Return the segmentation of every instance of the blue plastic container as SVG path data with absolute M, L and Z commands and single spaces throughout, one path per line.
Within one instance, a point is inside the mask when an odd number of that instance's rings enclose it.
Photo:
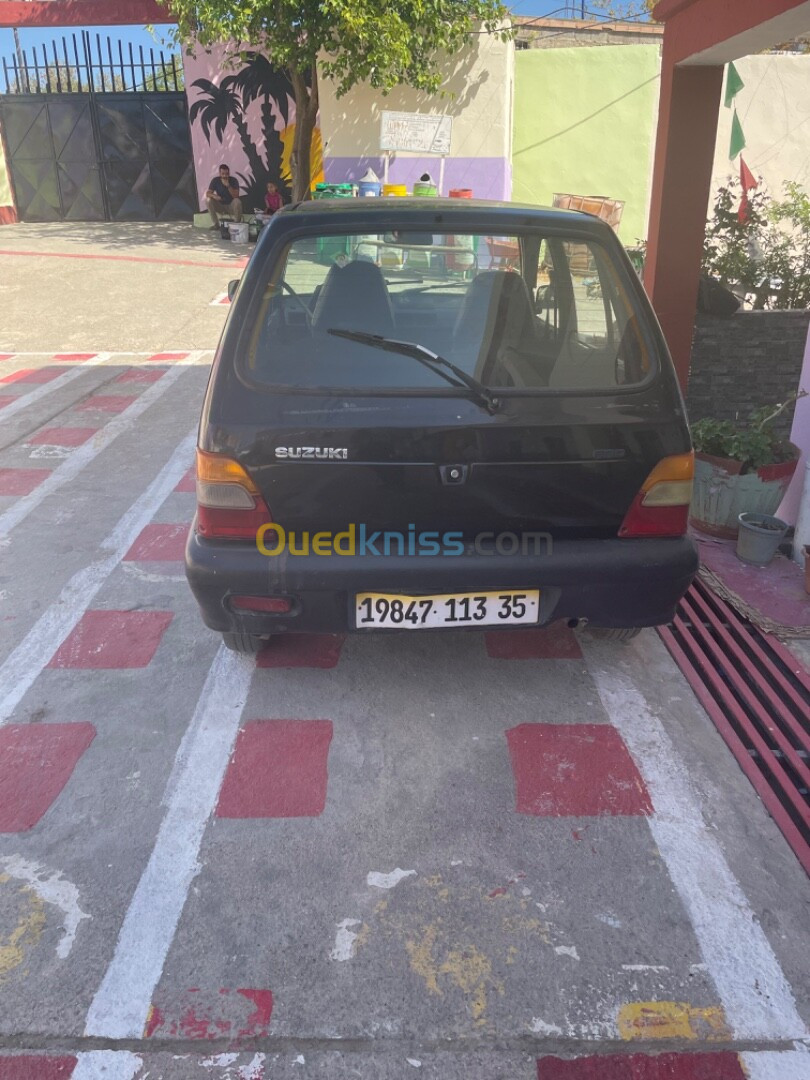
M 360 180 L 358 183 L 358 193 L 360 197 L 377 197 L 381 196 L 382 186 L 381 182 L 375 181 Z

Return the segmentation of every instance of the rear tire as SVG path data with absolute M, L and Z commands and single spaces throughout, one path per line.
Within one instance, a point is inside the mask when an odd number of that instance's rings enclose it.
M 222 636 L 225 646 L 230 650 L 239 654 L 251 656 L 256 655 L 266 644 L 267 638 L 242 632 L 224 632 Z
M 632 628 L 604 628 L 598 631 L 600 637 L 606 640 L 610 640 L 624 642 L 631 640 L 640 634 L 642 628 L 638 627 Z

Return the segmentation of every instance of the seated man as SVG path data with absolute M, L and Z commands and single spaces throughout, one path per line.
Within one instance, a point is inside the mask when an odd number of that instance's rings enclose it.
M 205 194 L 207 207 L 213 222 L 211 229 L 219 229 L 218 212 L 227 211 L 237 223 L 242 219 L 242 204 L 239 196 L 239 189 L 237 181 L 231 177 L 229 167 L 225 164 L 221 164 L 219 168 L 219 175 L 211 180 L 209 187 Z

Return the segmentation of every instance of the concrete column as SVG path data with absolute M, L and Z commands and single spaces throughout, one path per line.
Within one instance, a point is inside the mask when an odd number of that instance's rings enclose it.
M 644 282 L 670 348 L 681 385 L 685 389 L 688 379 L 690 354 L 711 178 L 723 77 L 723 66 L 675 66 L 665 38 L 661 76 L 661 87 Z

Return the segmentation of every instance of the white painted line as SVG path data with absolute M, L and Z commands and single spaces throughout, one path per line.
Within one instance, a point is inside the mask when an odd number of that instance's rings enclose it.
M 77 1063 L 71 1075 L 71 1080 L 133 1080 L 142 1067 L 142 1059 L 136 1054 L 126 1051 L 103 1050 L 77 1053 Z
M 111 963 L 88 1011 L 84 1036 L 117 1039 L 142 1038 L 155 988 L 159 981 L 192 881 L 199 871 L 199 850 L 205 827 L 215 807 L 218 794 L 233 747 L 255 667 L 254 661 L 231 652 L 221 645 L 198 699 L 196 710 L 179 749 L 172 777 L 167 787 L 167 809 L 147 866 L 141 877 L 123 923 Z
M 0 514 L 0 537 L 7 535 L 49 496 L 72 480 L 119 436 L 131 428 L 140 417 L 184 373 L 179 365 L 168 370 L 154 383 L 134 399 L 133 403 L 103 426 L 89 441 L 75 449 L 71 455 L 27 495 L 20 497 L 4 512 Z
M 67 636 L 73 630 L 99 590 L 140 533 L 189 468 L 196 443 L 196 429 L 185 437 L 156 478 L 123 516 L 110 534 L 100 545 L 99 556 L 93 563 L 76 572 L 63 588 L 56 602 L 47 609 L 0 667 L 0 726 L 8 721 L 17 705 Z
M 810 1053 L 803 1051 L 787 1051 L 783 1052 L 769 1051 L 767 1052 L 745 1052 L 740 1055 L 749 1080 L 810 1080 Z
M 648 819 L 651 832 L 674 884 L 689 915 L 709 974 L 713 978 L 730 1028 L 737 1039 L 801 1039 L 808 1031 L 798 1012 L 793 992 L 752 908 L 727 863 L 719 844 L 704 822 L 699 795 L 693 787 L 685 765 L 663 727 L 632 680 L 626 660 L 617 659 L 618 650 L 599 643 L 583 642 L 584 657 L 606 712 L 626 744 L 648 788 L 655 813 Z
M 8 405 L 2 409 L 3 420 L 7 420 L 18 412 L 66 385 L 81 375 L 87 367 L 96 367 L 106 363 L 112 358 L 113 353 L 97 353 L 91 359 L 74 363 L 62 374 L 47 383 L 37 385 L 35 389 L 25 392 Z M 1 385 L 14 385 L 13 382 Z

